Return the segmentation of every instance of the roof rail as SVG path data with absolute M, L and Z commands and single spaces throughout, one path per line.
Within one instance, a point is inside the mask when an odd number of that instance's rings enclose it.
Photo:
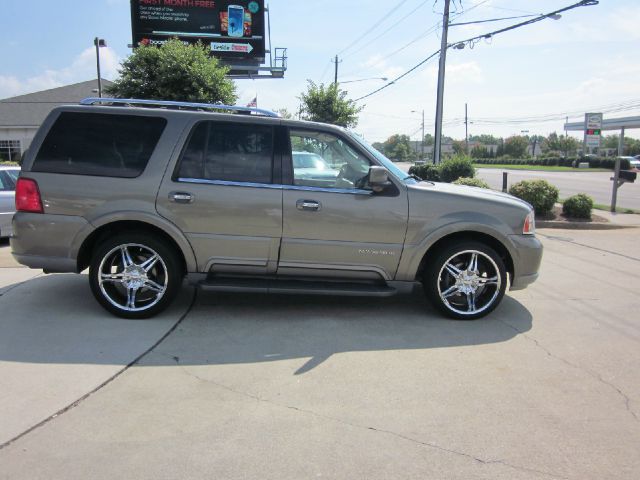
M 278 118 L 281 116 L 277 113 L 269 110 L 247 107 L 218 104 L 213 104 L 186 102 L 137 99 L 104 98 L 90 97 L 80 101 L 80 105 L 93 105 L 104 104 L 124 106 L 139 106 L 162 107 L 170 107 L 180 109 L 202 110 L 205 109 L 224 110 L 245 113 L 252 113 L 269 117 Z

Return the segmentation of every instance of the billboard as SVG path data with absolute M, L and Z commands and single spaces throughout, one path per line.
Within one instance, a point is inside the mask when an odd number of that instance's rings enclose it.
M 265 55 L 265 17 L 264 0 L 131 0 L 132 28 L 133 45 L 159 45 L 174 37 L 186 42 L 194 43 L 198 41 L 211 47 L 212 55 L 227 60 L 252 60 L 263 62 Z

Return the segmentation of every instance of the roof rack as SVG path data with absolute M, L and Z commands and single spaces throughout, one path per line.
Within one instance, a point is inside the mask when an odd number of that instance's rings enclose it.
M 162 107 L 170 107 L 179 109 L 202 110 L 206 109 L 223 110 L 244 113 L 252 113 L 269 117 L 278 118 L 281 116 L 277 113 L 269 110 L 247 107 L 218 104 L 195 103 L 191 102 L 167 101 L 136 99 L 105 98 L 90 97 L 80 101 L 80 105 L 93 105 L 104 104 L 124 106 L 139 106 Z

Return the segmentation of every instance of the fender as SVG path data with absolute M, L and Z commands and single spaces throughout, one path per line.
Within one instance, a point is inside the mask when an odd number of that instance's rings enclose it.
M 82 246 L 91 233 L 102 227 L 109 224 L 122 221 L 135 221 L 148 224 L 158 228 L 171 237 L 176 243 L 183 254 L 188 272 L 197 272 L 197 265 L 194 251 L 190 243 L 181 231 L 172 223 L 162 217 L 147 212 L 137 211 L 116 211 L 100 217 L 93 219 L 76 235 L 70 248 L 70 254 L 76 259 Z
M 513 233 L 508 226 L 494 217 L 483 215 L 482 223 L 478 222 L 478 212 L 468 212 L 473 214 L 476 220 L 472 221 L 466 217 L 452 221 L 450 216 L 441 219 L 450 221 L 429 232 L 418 244 L 405 244 L 395 280 L 402 281 L 414 281 L 419 267 L 424 256 L 435 243 L 449 235 L 467 232 L 484 234 L 491 237 L 498 243 L 504 246 L 512 258 L 518 257 L 512 244 L 504 242 L 500 239 L 508 238 Z

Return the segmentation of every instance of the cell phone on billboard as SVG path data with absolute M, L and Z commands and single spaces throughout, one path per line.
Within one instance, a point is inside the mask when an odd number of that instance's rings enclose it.
M 228 35 L 231 37 L 244 37 L 244 18 L 245 16 L 244 7 L 237 5 L 228 5 Z

